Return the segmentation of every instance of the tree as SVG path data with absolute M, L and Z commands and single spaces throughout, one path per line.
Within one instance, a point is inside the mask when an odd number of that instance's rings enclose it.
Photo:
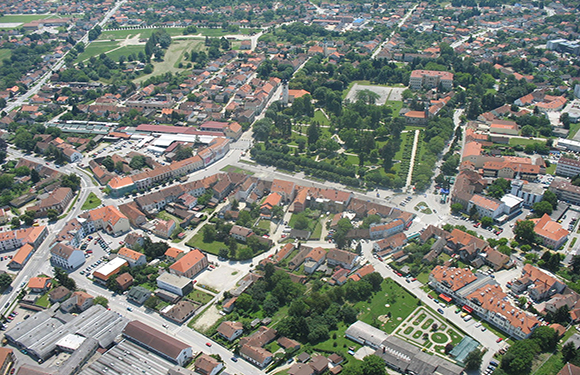
M 524 220 L 517 222 L 515 226 L 513 231 L 515 235 L 517 241 L 522 242 L 529 244 L 532 244 L 536 242 L 536 235 L 534 231 L 534 227 L 535 227 L 534 223 L 530 220 Z
M 108 299 L 103 296 L 98 296 L 94 298 L 93 303 L 93 304 L 98 305 L 100 305 L 106 308 L 108 308 Z
M 532 206 L 534 213 L 537 217 L 541 217 L 545 214 L 551 215 L 553 210 L 551 204 L 547 201 L 541 201 L 536 203 Z
M 47 210 L 47 217 L 49 221 L 55 221 L 58 217 L 58 211 L 54 209 L 51 209 Z
M 216 229 L 214 225 L 205 225 L 203 228 L 203 242 L 207 243 L 211 243 L 214 242 L 216 237 L 217 233 Z
M 237 299 L 235 303 L 235 307 L 240 310 L 245 312 L 249 312 L 251 309 L 253 305 L 253 301 L 252 297 L 248 294 L 246 293 L 242 293 Z
M 101 163 L 109 172 L 113 172 L 115 168 L 115 164 L 111 156 L 107 156 L 106 159 L 105 157 Z
M 308 229 L 310 226 L 310 221 L 307 216 L 303 211 L 302 213 L 298 214 L 294 224 L 295 229 L 304 230 Z
M 542 197 L 542 201 L 545 201 L 550 203 L 552 207 L 552 209 L 556 209 L 557 208 L 558 200 L 556 194 L 549 190 L 546 190 L 543 195 Z
M 115 163 L 115 170 L 119 172 L 123 172 L 124 163 L 121 161 L 119 161 Z
M 368 105 L 374 105 L 379 98 L 380 100 L 380 95 L 373 91 L 366 89 L 365 90 L 361 90 L 357 92 L 355 96 L 357 101 L 361 101 Z
M 132 158 L 129 164 L 129 165 L 132 169 L 136 169 L 138 170 L 142 168 L 146 165 L 146 160 L 144 156 L 142 155 L 137 155 L 133 157 Z
M 462 211 L 463 211 L 464 208 L 462 204 L 460 203 L 455 203 L 451 205 L 451 209 L 453 213 L 458 213 Z
M 568 112 L 563 112 L 560 116 L 560 121 L 565 129 L 570 129 L 571 120 Z
M 509 181 L 503 178 L 497 178 L 488 189 L 488 195 L 498 199 L 502 198 L 510 188 L 511 184 Z
M 76 290 L 76 283 L 62 268 L 58 267 L 54 267 L 53 271 L 55 279 L 56 279 L 61 286 L 63 286 L 72 291 Z
M 475 349 L 467 355 L 465 362 L 466 365 L 466 369 L 471 370 L 475 370 L 480 368 L 481 366 L 482 361 L 483 357 L 483 352 L 477 349 Z
M 271 130 L 272 132 L 273 123 L 271 119 L 267 118 L 263 118 L 255 122 L 253 126 L 253 131 L 254 129 L 253 135 L 256 140 L 261 141 L 267 141 L 269 138 Z
M 28 210 L 21 216 L 21 220 L 24 221 L 25 225 L 31 226 L 32 225 L 33 225 L 35 217 L 35 212 L 30 210 Z
M 577 274 L 580 273 L 580 255 L 574 255 L 570 263 L 570 267 L 572 268 L 573 273 Z
M 36 169 L 31 169 L 30 172 L 30 177 L 32 182 L 35 183 L 39 182 L 40 180 L 40 176 Z
M 540 326 L 535 329 L 531 334 L 530 339 L 534 340 L 543 352 L 550 352 L 554 351 L 559 340 L 558 334 L 554 329 L 547 326 Z
M 193 156 L 193 149 L 190 147 L 183 147 L 179 146 L 176 151 L 175 154 L 175 160 L 179 161 L 187 159 Z
M 12 279 L 7 273 L 3 273 L 1 274 L 0 275 L 0 290 L 2 290 L 6 288 L 11 284 L 12 280 Z
M 17 217 L 13 217 L 11 220 L 11 224 L 12 228 L 19 228 L 21 224 L 20 219 Z
M 569 362 L 576 358 L 578 354 L 578 352 L 574 343 L 570 341 L 563 346 L 561 351 L 564 361 L 565 362 Z
M 363 375 L 386 375 L 385 363 L 383 359 L 376 355 L 369 355 L 364 358 L 361 367 Z
M 501 364 L 501 368 L 509 374 L 527 374 L 531 371 L 532 362 L 535 356 L 539 351 L 539 347 L 535 340 L 521 340 L 515 342 L 507 351 L 505 355 L 502 357 Z
M 228 249 L 222 248 L 221 247 L 218 253 L 218 257 L 222 259 L 228 259 L 228 253 L 229 255 Z M 234 242 L 235 244 L 235 241 Z
M 160 300 L 159 298 L 155 296 L 151 296 L 145 301 L 144 305 L 145 307 L 150 309 L 155 310 L 157 305 L 159 304 Z
M 308 137 L 308 143 L 309 145 L 313 145 L 319 140 L 320 136 L 320 126 L 318 122 L 317 121 L 313 121 L 309 126 L 307 135 Z
M 445 354 L 448 354 L 453 350 L 454 346 L 453 344 L 449 343 L 445 346 Z
M 491 217 L 485 216 L 481 218 L 481 223 L 482 227 L 486 228 L 492 226 L 494 221 L 493 220 Z

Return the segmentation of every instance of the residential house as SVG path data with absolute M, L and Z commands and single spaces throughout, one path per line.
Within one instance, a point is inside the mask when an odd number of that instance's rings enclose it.
M 61 302 L 68 298 L 70 291 L 69 289 L 63 286 L 58 286 L 58 287 L 49 292 L 49 299 L 51 303 Z
M 531 264 L 526 264 L 523 269 L 521 277 L 512 283 L 511 290 L 515 293 L 520 294 L 527 290 L 530 297 L 535 301 L 543 301 L 557 294 L 562 294 L 567 285 Z
M 153 228 L 153 232 L 156 236 L 168 239 L 176 228 L 176 222 L 173 220 L 165 220 L 157 219 L 157 220 Z
M 86 310 L 93 305 L 94 297 L 87 293 L 82 291 L 77 291 L 72 293 L 72 295 L 65 301 L 61 304 L 60 308 L 63 312 L 67 313 L 76 312 L 82 312 Z
M 335 248 L 328 251 L 326 255 L 327 265 L 331 267 L 336 267 L 338 266 L 349 270 L 353 268 L 356 260 L 358 258 L 356 254 L 352 252 L 348 251 L 340 250 Z
M 50 250 L 51 256 L 51 263 L 65 270 L 72 270 L 76 269 L 82 265 L 85 261 L 85 257 L 83 251 L 60 242 L 56 242 Z
M 269 218 L 272 216 L 274 207 L 278 206 L 282 200 L 282 196 L 279 194 L 275 192 L 273 192 L 266 198 L 260 207 L 260 212 L 264 215 Z
M 199 356 L 198 356 L 194 363 L 195 371 L 203 375 L 216 375 L 221 371 L 223 367 L 223 363 L 206 354 L 203 353 Z
M 150 298 L 151 294 L 151 291 L 143 287 L 139 286 L 135 286 L 130 289 L 130 290 L 127 295 L 127 298 L 131 301 L 139 305 L 142 305 L 146 300 Z
M 170 267 L 170 272 L 176 275 L 191 278 L 195 275 L 200 272 L 208 266 L 207 256 L 202 253 L 196 249 L 192 249 L 185 255 L 180 259 L 172 265 Z
M 174 262 L 180 259 L 186 254 L 183 250 L 172 247 L 169 247 L 164 254 L 166 260 L 170 262 Z
M 118 251 L 118 256 L 127 261 L 131 268 L 147 264 L 146 263 L 146 258 L 145 254 L 135 251 L 125 247 L 123 247 Z
M 377 254 L 379 256 L 384 257 L 388 255 L 397 251 L 401 250 L 403 246 L 407 243 L 407 236 L 402 232 L 390 236 L 375 242 L 373 245 L 373 249 Z
M 233 225 L 229 233 L 233 238 L 237 240 L 245 243 L 250 236 L 254 234 L 252 230 L 238 225 Z
M 50 289 L 52 285 L 52 281 L 50 277 L 34 277 L 30 279 L 28 283 L 28 287 L 32 292 L 37 293 L 43 293 Z
M 109 234 L 114 236 L 118 236 L 129 231 L 130 229 L 130 223 L 127 217 L 123 214 L 114 206 L 107 206 L 95 209 L 88 212 L 81 214 L 80 217 L 85 220 L 83 224 L 83 228 L 87 234 L 103 229 Z
M 540 218 L 531 220 L 534 222 L 534 230 L 537 235 L 541 240 L 544 246 L 554 249 L 559 249 L 568 239 L 569 231 L 563 228 L 560 224 L 552 220 L 546 213 Z
M 378 239 L 388 237 L 403 231 L 405 227 L 405 222 L 401 219 L 395 219 L 388 223 L 384 224 L 375 224 L 371 225 L 369 231 L 371 239 Z
M 224 321 L 218 326 L 217 331 L 218 334 L 230 342 L 241 336 L 243 333 L 243 324 L 240 322 L 228 321 Z
M 304 273 L 310 274 L 314 273 L 318 268 L 324 262 L 326 258 L 326 251 L 320 247 L 316 247 L 309 252 L 304 259 Z
M 68 205 L 74 196 L 72 189 L 67 187 L 60 187 L 48 193 L 47 197 L 42 199 L 35 205 L 28 208 L 27 210 L 34 211 L 36 217 L 41 217 L 46 216 L 49 210 L 55 210 L 60 215 Z
M 182 297 L 188 295 L 193 289 L 193 284 L 190 278 L 176 275 L 172 273 L 165 272 L 160 275 L 156 280 L 158 288 L 168 291 Z
M 129 220 L 130 224 L 134 227 L 138 228 L 147 222 L 147 218 L 145 214 L 140 210 L 136 202 L 132 201 L 130 203 L 123 204 L 118 207 L 120 212 L 124 214 Z
M 293 182 L 276 179 L 274 179 L 271 186 L 270 191 L 273 193 L 277 193 L 280 195 L 282 203 L 289 203 L 294 200 L 296 187 Z

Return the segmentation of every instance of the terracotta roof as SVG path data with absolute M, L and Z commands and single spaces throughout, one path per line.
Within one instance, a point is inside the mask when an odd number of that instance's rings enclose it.
M 118 255 L 122 257 L 130 259 L 134 261 L 138 261 L 144 254 L 141 253 L 130 249 L 125 247 L 123 247 L 119 250 Z
M 51 282 L 51 278 L 47 277 L 34 277 L 30 279 L 28 283 L 28 287 L 32 289 L 43 289 L 49 287 L 50 287 Z
M 219 333 L 226 337 L 231 338 L 237 330 L 243 329 L 243 324 L 240 322 L 228 321 L 224 321 L 218 326 L 217 331 Z
M 307 259 L 309 258 L 316 262 L 318 262 L 323 259 L 326 254 L 326 252 L 323 248 L 319 247 L 316 247 L 309 252 L 305 259 Z
M 441 266 L 437 266 L 432 270 L 431 274 L 438 282 L 443 284 L 447 286 L 450 290 L 456 291 L 462 288 L 466 285 L 478 279 L 469 269 L 465 269 L 452 267 Z
M 165 256 L 170 257 L 175 259 L 181 254 L 185 252 L 183 250 L 171 247 L 169 248 L 168 248 L 164 254 Z
M 570 363 L 566 363 L 562 369 L 557 375 L 580 375 L 580 367 Z
M 20 248 L 14 256 L 11 262 L 9 263 L 13 263 L 23 265 L 26 260 L 31 252 L 34 250 L 33 246 L 29 244 L 25 244 Z
M 205 255 L 196 249 L 193 249 L 190 251 L 179 260 L 169 267 L 172 269 L 179 272 L 185 273 L 194 266 L 205 258 Z
M 569 235 L 570 232 L 562 227 L 560 224 L 552 220 L 546 213 L 539 219 L 531 219 L 535 224 L 534 231 L 539 235 L 543 237 L 548 238 L 556 242 L 560 241 L 565 237 Z

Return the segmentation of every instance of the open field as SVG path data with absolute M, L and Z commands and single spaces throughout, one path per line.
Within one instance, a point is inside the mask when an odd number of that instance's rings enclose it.
M 186 297 L 194 301 L 200 302 L 203 306 L 204 305 L 213 299 L 213 296 L 205 292 L 200 290 L 195 289 Z
M 158 28 L 150 28 L 146 29 L 133 29 L 107 30 L 102 32 L 98 39 L 101 40 L 120 39 L 124 39 L 127 37 L 133 37 L 139 34 L 139 38 L 145 39 L 150 37 L 151 35 Z M 259 29 L 241 29 L 236 32 L 231 32 L 220 29 L 198 28 L 198 34 L 192 34 L 203 37 L 207 36 L 212 37 L 219 37 L 231 35 L 248 35 L 254 32 L 259 32 Z M 173 37 L 182 36 L 185 28 L 181 27 L 173 27 L 169 28 L 163 28 Z
M 86 60 L 91 57 L 100 55 L 102 53 L 106 53 L 115 48 L 119 47 L 119 42 L 93 42 L 85 48 L 84 52 L 78 55 L 76 61 L 78 62 Z
M 25 23 L 30 22 L 36 20 L 50 18 L 61 18 L 51 14 L 23 14 L 21 15 L 6 15 L 0 16 L 0 24 L 5 23 Z
M 149 75 L 146 75 L 137 79 L 137 82 L 145 81 L 150 77 L 164 74 L 168 72 L 173 73 L 184 70 L 177 67 L 179 62 L 183 62 L 183 55 L 186 51 L 189 52 L 193 50 L 197 51 L 205 48 L 203 39 L 174 39 L 165 54 L 163 62 L 153 62 L 154 68 L 153 72 Z
M 352 102 L 357 101 L 356 96 L 359 91 L 369 90 L 379 95 L 379 97 L 376 102 L 377 105 L 384 105 L 387 101 L 392 102 L 402 101 L 402 92 L 406 89 L 402 87 L 393 87 L 374 85 L 364 85 L 359 83 L 355 83 L 350 89 L 347 94 L 345 99 L 349 100 Z
M 107 56 L 113 60 L 114 61 L 118 61 L 119 57 L 123 54 L 126 58 L 127 57 L 133 53 L 136 57 L 139 52 L 144 51 L 144 46 L 140 45 L 128 45 L 130 46 L 125 46 L 111 51 L 107 53 Z
M 203 233 L 198 233 L 192 237 L 187 243 L 188 246 L 195 247 L 211 254 L 218 255 L 221 248 L 229 248 L 224 243 L 219 241 L 215 241 L 211 243 L 205 243 L 203 240 Z
M 358 319 L 369 324 L 378 321 L 381 329 L 388 333 L 392 333 L 417 307 L 418 299 L 405 290 L 391 279 L 384 279 L 381 290 L 374 295 L 370 303 L 362 301 L 355 305 L 361 312 Z M 389 312 L 391 315 L 388 320 L 384 318 Z M 378 318 L 383 316 L 382 320 Z
M 544 143 L 544 142 L 533 139 L 517 138 L 510 138 L 509 142 L 510 146 L 520 145 L 525 146 L 530 144 L 539 143 Z

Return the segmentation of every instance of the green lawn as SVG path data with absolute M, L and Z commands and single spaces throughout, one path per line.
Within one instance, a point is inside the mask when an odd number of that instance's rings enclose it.
M 557 163 L 553 163 L 547 168 L 546 169 L 546 174 L 548 174 L 555 175 L 555 171 L 557 166 Z
M 510 138 L 509 144 L 512 146 L 520 145 L 525 146 L 530 144 L 539 143 L 544 143 L 542 142 L 534 139 L 518 138 Z
M 91 57 L 100 55 L 101 53 L 105 53 L 113 49 L 118 47 L 118 42 L 106 41 L 108 42 L 93 42 L 85 48 L 84 52 L 78 55 L 76 61 L 78 62 L 86 60 Z
M 56 17 L 51 14 L 25 14 L 23 15 L 6 15 L 0 16 L 0 23 L 25 23 L 40 19 L 51 18 Z
M 203 305 L 204 305 L 209 302 L 213 299 L 213 296 L 205 292 L 198 290 L 193 290 L 187 297 L 188 299 L 199 302 Z
M 118 61 L 120 56 L 123 55 L 127 58 L 129 55 L 133 54 L 137 56 L 139 52 L 144 51 L 144 46 L 140 45 L 131 45 L 129 46 L 125 46 L 110 52 L 106 55 L 114 61 Z
M 316 110 L 314 114 L 313 120 L 316 121 L 317 121 L 322 125 L 326 126 L 330 125 L 330 121 L 329 121 L 321 110 Z
M 399 115 L 399 113 L 403 106 L 403 102 L 401 101 L 397 101 L 387 100 L 385 104 L 385 106 L 387 106 L 391 108 L 393 112 L 392 111 L 392 116 L 394 117 L 398 117 Z
M 228 247 L 225 243 L 217 241 L 210 243 L 205 243 L 203 240 L 203 233 L 198 233 L 190 239 L 187 243 L 188 246 L 197 248 L 212 254 L 217 255 L 219 254 L 219 249 L 223 248 L 227 249 Z
M 270 225 L 272 223 L 268 220 L 265 220 L 263 219 L 261 220 L 260 220 L 257 226 L 262 229 L 267 230 L 269 233 L 270 229 Z
M 48 293 L 46 293 L 38 299 L 35 303 L 36 305 L 47 308 L 50 306 L 49 297 Z
M 117 30 L 103 31 L 98 40 L 124 39 L 134 37 L 138 34 L 140 39 L 148 39 L 156 29 L 152 28 L 153 29 L 129 29 Z M 213 37 L 219 37 L 238 34 L 248 35 L 253 32 L 259 32 L 259 29 L 241 29 L 237 32 L 233 32 L 224 31 L 221 29 L 198 28 L 197 35 Z M 181 27 L 176 27 L 174 28 L 164 28 L 171 37 L 183 36 L 185 28 Z
M 83 210 L 90 210 L 94 209 L 98 207 L 102 204 L 102 201 L 92 192 L 91 192 L 83 204 L 81 208 Z
M 580 128 L 580 122 L 578 123 L 574 123 L 570 124 L 569 135 L 568 133 L 567 139 L 573 139 L 576 134 Z
M 381 329 L 388 333 L 392 333 L 400 323 L 412 313 L 417 308 L 418 299 L 405 290 L 391 279 L 384 279 L 381 290 L 374 295 L 370 303 L 363 301 L 356 304 L 356 308 L 360 311 L 359 320 L 369 324 L 378 323 Z M 387 323 L 381 323 L 378 319 L 379 316 L 386 315 L 390 312 L 391 316 Z
M 322 232 L 322 227 L 321 220 L 317 220 L 316 225 L 314 229 L 310 238 L 310 239 L 315 240 L 316 240 L 320 239 Z
M 224 167 L 219 171 L 227 172 L 238 173 L 240 173 L 249 175 L 253 175 L 255 173 L 235 166 L 229 165 Z
M 551 356 L 532 374 L 537 375 L 553 375 L 558 373 L 563 367 L 565 363 L 563 361 L 561 352 L 559 352 Z
M 338 325 L 338 330 L 330 332 L 329 339 L 318 344 L 314 346 L 314 349 L 323 350 L 331 352 L 339 352 L 341 356 L 350 361 L 355 359 L 348 353 L 348 347 L 355 347 L 355 351 L 359 349 L 361 345 L 355 342 L 348 339 L 344 336 L 345 332 L 348 327 L 345 323 L 341 321 Z M 332 338 L 336 335 L 336 339 Z

